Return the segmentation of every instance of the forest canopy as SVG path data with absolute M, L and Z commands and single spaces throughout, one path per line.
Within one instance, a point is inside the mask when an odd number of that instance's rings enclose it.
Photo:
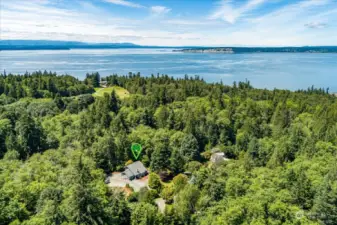
M 226 224 L 230 225 L 245 224 L 337 224 L 337 98 L 325 89 L 310 88 L 296 91 L 256 89 L 247 81 L 232 84 L 208 83 L 198 76 L 192 77 L 175 78 L 165 75 L 153 75 L 145 78 L 139 74 L 113 75 L 101 78 L 98 73 L 87 74 L 85 81 L 81 81 L 69 75 L 57 75 L 53 72 L 38 72 L 16 75 L 4 73 L 0 75 L 0 224 L 22 225 L 121 224 L 143 225 L 152 224 Z M 107 175 L 115 171 L 122 171 L 128 161 L 133 159 L 130 147 L 132 143 L 141 143 L 143 150 L 139 160 L 150 170 L 149 187 L 130 194 L 107 186 L 104 181 Z M 102 79 L 109 86 L 117 86 L 128 91 L 129 96 L 121 99 L 114 90 L 101 96 L 92 96 Z M 209 162 L 214 151 L 223 153 L 229 159 L 218 163 Z M 166 203 L 165 211 L 161 213 L 155 201 L 161 197 Z

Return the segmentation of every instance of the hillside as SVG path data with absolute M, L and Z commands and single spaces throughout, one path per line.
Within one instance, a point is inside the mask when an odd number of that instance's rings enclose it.
M 40 40 L 0 40 L 0 50 L 47 50 L 45 49 L 52 50 L 58 50 L 81 49 L 100 49 L 121 48 L 132 48 L 140 46 L 130 43 L 87 43 L 83 42 L 65 41 Z
M 198 77 L 188 77 L 177 79 L 167 76 L 144 77 L 134 74 L 126 76 L 112 75 L 101 79 L 98 73 L 88 74 L 83 82 L 71 76 L 37 71 L 31 74 L 18 75 L 8 74 L 0 76 L 0 224 L 68 225 L 75 224 L 116 224 L 120 225 L 195 224 L 205 225 L 214 224 L 296 224 L 300 225 L 337 224 L 337 166 L 337 97 L 329 94 L 327 90 L 311 88 L 294 92 L 286 90 L 267 90 L 254 88 L 249 81 L 230 84 L 207 83 Z M 107 184 L 106 179 L 110 174 L 124 171 L 124 167 L 137 160 L 141 161 L 149 172 L 148 183 L 137 191 L 130 186 L 116 188 Z M 138 159 L 131 151 L 132 143 L 138 143 L 143 148 Z M 158 200 L 166 205 L 163 213 L 157 206 Z M 214 153 L 222 154 L 226 159 L 214 160 Z M 99 88 L 100 80 L 106 81 L 107 88 Z

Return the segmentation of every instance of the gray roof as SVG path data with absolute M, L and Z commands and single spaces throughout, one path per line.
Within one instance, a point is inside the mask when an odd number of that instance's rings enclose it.
M 225 160 L 226 161 L 230 159 L 226 158 L 225 153 L 221 152 L 216 152 L 218 153 L 213 153 L 211 156 L 211 161 L 214 162 L 220 162 Z
M 128 177 L 129 178 L 134 176 L 134 174 L 128 169 L 126 169 L 122 174 Z
M 127 166 L 126 167 L 125 173 L 128 170 L 130 170 L 133 174 L 137 176 L 137 175 L 142 174 L 148 171 L 146 169 L 144 166 L 140 161 L 137 161 Z

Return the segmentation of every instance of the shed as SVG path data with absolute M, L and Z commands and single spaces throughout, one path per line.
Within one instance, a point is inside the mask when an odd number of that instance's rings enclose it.
M 211 159 L 210 159 L 212 163 L 217 163 L 228 160 L 230 159 L 226 158 L 224 153 L 222 152 L 216 152 L 218 153 L 214 153 L 211 155 Z

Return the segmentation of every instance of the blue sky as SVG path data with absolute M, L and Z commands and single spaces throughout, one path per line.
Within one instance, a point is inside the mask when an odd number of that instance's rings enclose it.
M 93 42 L 130 42 L 143 45 L 188 46 L 292 46 L 315 45 L 337 45 L 337 0 L 200 0 L 63 0 L 1 0 L 0 39 L 19 39 L 62 40 Z

